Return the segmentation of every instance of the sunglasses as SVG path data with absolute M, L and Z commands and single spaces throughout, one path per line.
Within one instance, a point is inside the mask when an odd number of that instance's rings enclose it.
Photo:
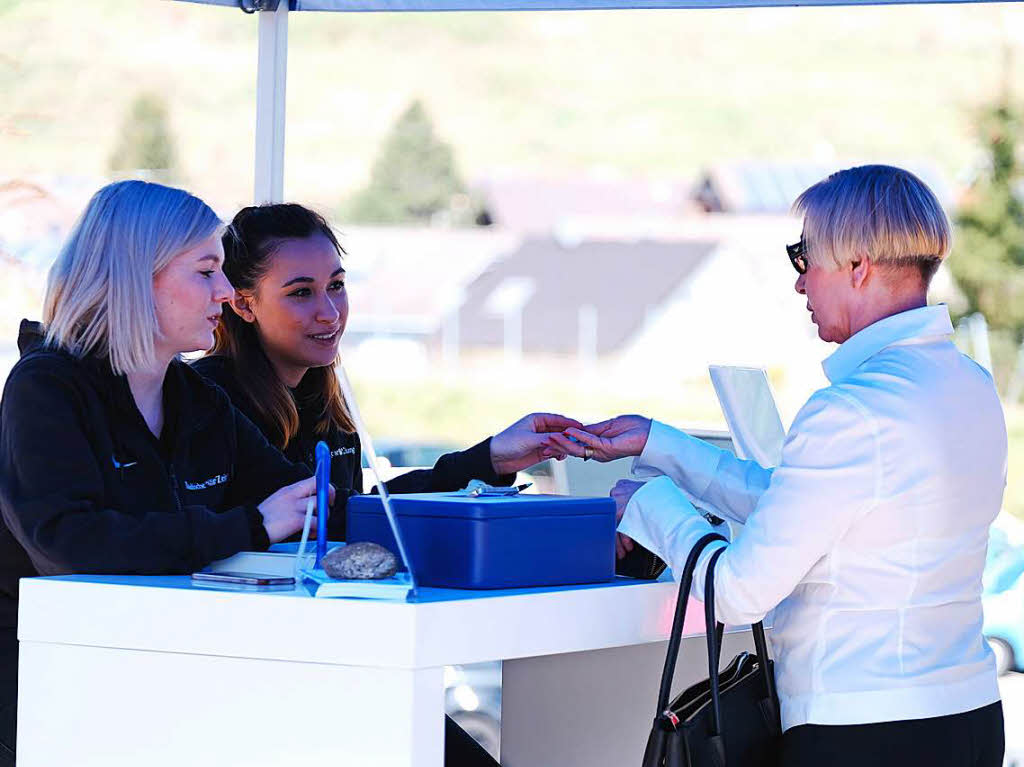
M 795 270 L 802 275 L 806 273 L 808 268 L 807 249 L 806 243 L 802 235 L 800 239 L 797 243 L 787 245 L 786 250 L 790 260 Z

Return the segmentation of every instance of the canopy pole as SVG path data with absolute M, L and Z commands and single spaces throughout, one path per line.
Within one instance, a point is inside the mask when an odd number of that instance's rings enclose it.
M 289 2 L 283 0 L 274 11 L 260 10 L 258 22 L 258 52 L 254 184 L 254 204 L 283 202 L 286 103 L 287 63 L 287 39 Z

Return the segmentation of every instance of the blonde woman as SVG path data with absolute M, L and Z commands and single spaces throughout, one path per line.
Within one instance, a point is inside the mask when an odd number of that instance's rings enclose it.
M 177 359 L 180 353 L 211 348 L 222 305 L 233 292 L 222 271 L 221 221 L 204 202 L 183 191 L 136 180 L 104 186 L 90 201 L 49 273 L 42 326 L 24 322 L 19 343 L 23 355 L 6 379 L 0 413 L 0 764 L 13 764 L 17 684 L 16 627 L 19 577 L 72 573 L 185 574 L 242 550 L 263 549 L 301 529 L 306 501 L 315 488 L 307 470 L 286 460 L 230 403 L 225 394 Z
M 955 349 L 947 307 L 926 305 L 927 285 L 950 248 L 948 220 L 931 191 L 911 173 L 885 165 L 842 170 L 803 192 L 794 206 L 803 216 L 802 240 L 786 249 L 798 276 L 795 284 L 822 339 L 840 344 L 823 366 L 831 385 L 815 393 L 793 421 L 778 468 L 768 470 L 641 416 L 624 416 L 571 432 L 585 446 L 554 438 L 566 451 L 603 460 L 635 455 L 634 474 L 650 482 L 621 482 L 613 491 L 621 518 L 619 532 L 656 552 L 677 572 L 696 541 L 712 529 L 682 492 L 746 527 L 735 543 L 710 546 L 698 563 L 694 592 L 701 599 L 708 561 L 722 547 L 714 573 L 716 615 L 730 624 L 751 624 L 776 607 L 772 637 L 781 710 L 783 767 L 856 766 L 1000 767 L 1003 754 L 1003 722 L 993 654 L 982 637 L 981 589 L 989 526 L 1000 509 L 1007 469 L 1007 435 L 1000 403 L 990 374 Z

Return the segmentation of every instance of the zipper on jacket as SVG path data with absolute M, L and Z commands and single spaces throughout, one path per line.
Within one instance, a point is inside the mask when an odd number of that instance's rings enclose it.
M 172 495 L 175 501 L 176 510 L 180 512 L 183 508 L 180 499 L 178 491 L 178 484 L 174 464 L 171 462 L 168 469 Z

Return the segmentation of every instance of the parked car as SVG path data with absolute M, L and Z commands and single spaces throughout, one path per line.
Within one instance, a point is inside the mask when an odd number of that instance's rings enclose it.
M 495 760 L 499 760 L 501 705 L 501 662 L 488 662 L 477 664 L 445 667 L 446 713 L 485 749 Z
M 460 449 L 457 445 L 443 442 L 416 442 L 407 440 L 383 438 L 374 440 L 374 445 L 379 459 L 386 459 L 392 467 L 432 467 L 437 460 L 443 455 Z M 362 457 L 363 468 L 369 467 L 367 454 L 364 450 Z
M 983 581 L 984 633 L 996 656 L 998 673 L 1002 675 L 1013 671 L 1024 672 L 1024 538 L 1021 534 L 1021 523 L 1005 516 L 992 527 Z

